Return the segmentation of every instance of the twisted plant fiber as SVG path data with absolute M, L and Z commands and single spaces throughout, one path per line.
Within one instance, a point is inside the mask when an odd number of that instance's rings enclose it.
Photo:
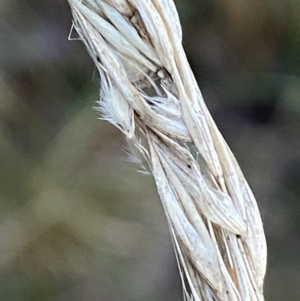
M 165 211 L 173 241 L 186 300 L 205 300 L 252 301 L 263 300 L 263 283 L 266 267 L 266 243 L 260 215 L 255 199 L 232 153 L 216 126 L 206 106 L 186 58 L 181 42 L 182 38 L 181 27 L 176 9 L 172 0 L 68 0 L 74 19 L 74 26 L 89 52 L 100 74 L 101 80 L 101 98 L 98 104 L 104 118 L 119 128 L 140 151 L 147 162 L 152 173 Z

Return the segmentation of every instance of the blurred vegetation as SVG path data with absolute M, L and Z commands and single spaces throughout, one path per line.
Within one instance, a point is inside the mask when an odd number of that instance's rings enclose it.
M 1 0 L 0 5 L 0 267 L 0 300 L 15 301 L 152 300 L 182 300 L 179 278 L 164 215 L 151 177 L 137 172 L 139 167 L 129 162 L 126 152 L 126 143 L 120 133 L 110 125 L 96 119 L 98 115 L 93 108 L 98 97 L 99 84 L 92 62 L 80 41 L 67 41 L 71 25 L 71 15 L 66 1 L 14 0 Z M 190 62 L 211 112 L 226 139 L 233 150 L 258 200 L 264 222 L 269 248 L 269 264 L 265 288 L 267 300 L 299 300 L 300 252 L 299 217 L 300 135 L 300 2 L 296 0 L 255 0 L 251 1 L 229 0 L 176 0 L 184 31 L 184 45 Z

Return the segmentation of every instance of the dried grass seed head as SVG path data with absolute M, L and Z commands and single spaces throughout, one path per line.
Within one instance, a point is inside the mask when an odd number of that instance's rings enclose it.
M 102 101 L 100 105 L 106 119 L 120 128 L 136 145 L 149 161 L 169 223 L 180 265 L 190 287 L 191 293 L 186 292 L 187 298 L 195 300 L 254 301 L 263 300 L 262 287 L 266 263 L 266 245 L 261 221 L 255 200 L 232 154 L 213 121 L 205 105 L 200 91 L 186 59 L 181 43 L 181 29 L 177 13 L 172 0 L 69 0 L 77 27 L 93 58 L 102 78 Z M 184 147 L 186 141 L 204 158 L 208 176 L 204 176 L 200 166 L 193 156 L 189 147 Z M 139 133 L 147 138 L 146 142 L 135 137 Z M 204 259 L 203 254 L 207 254 L 208 262 Z M 153 75 L 158 76 L 158 81 Z

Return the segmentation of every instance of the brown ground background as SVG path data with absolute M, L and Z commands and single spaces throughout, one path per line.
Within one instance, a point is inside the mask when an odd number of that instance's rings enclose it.
M 110 125 L 97 119 L 98 115 L 93 108 L 98 97 L 98 80 L 92 63 L 80 41 L 67 41 L 71 23 L 71 15 L 66 0 L 1 0 L 0 5 L 0 300 L 11 301 L 65 301 L 182 300 L 179 277 L 163 212 L 151 177 L 137 172 L 138 166 L 127 161 L 124 137 Z M 184 46 L 208 106 L 219 127 L 235 154 L 257 198 L 264 222 L 269 249 L 268 271 L 265 288 L 266 300 L 298 301 L 300 297 L 300 183 L 300 17 L 300 2 L 296 0 L 176 0 L 184 31 Z

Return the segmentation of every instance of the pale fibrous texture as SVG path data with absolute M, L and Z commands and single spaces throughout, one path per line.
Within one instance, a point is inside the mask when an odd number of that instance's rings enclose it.
M 218 130 L 204 102 L 200 91 L 188 63 L 181 43 L 182 37 L 181 27 L 175 5 L 172 0 L 68 0 L 74 19 L 74 27 L 85 44 L 100 74 L 101 86 L 99 109 L 102 113 L 102 117 L 119 128 L 141 153 L 153 174 L 169 225 L 183 286 L 185 300 L 205 300 L 252 301 L 263 300 L 263 285 L 266 268 L 266 243 L 261 219 L 256 201 L 231 151 Z

